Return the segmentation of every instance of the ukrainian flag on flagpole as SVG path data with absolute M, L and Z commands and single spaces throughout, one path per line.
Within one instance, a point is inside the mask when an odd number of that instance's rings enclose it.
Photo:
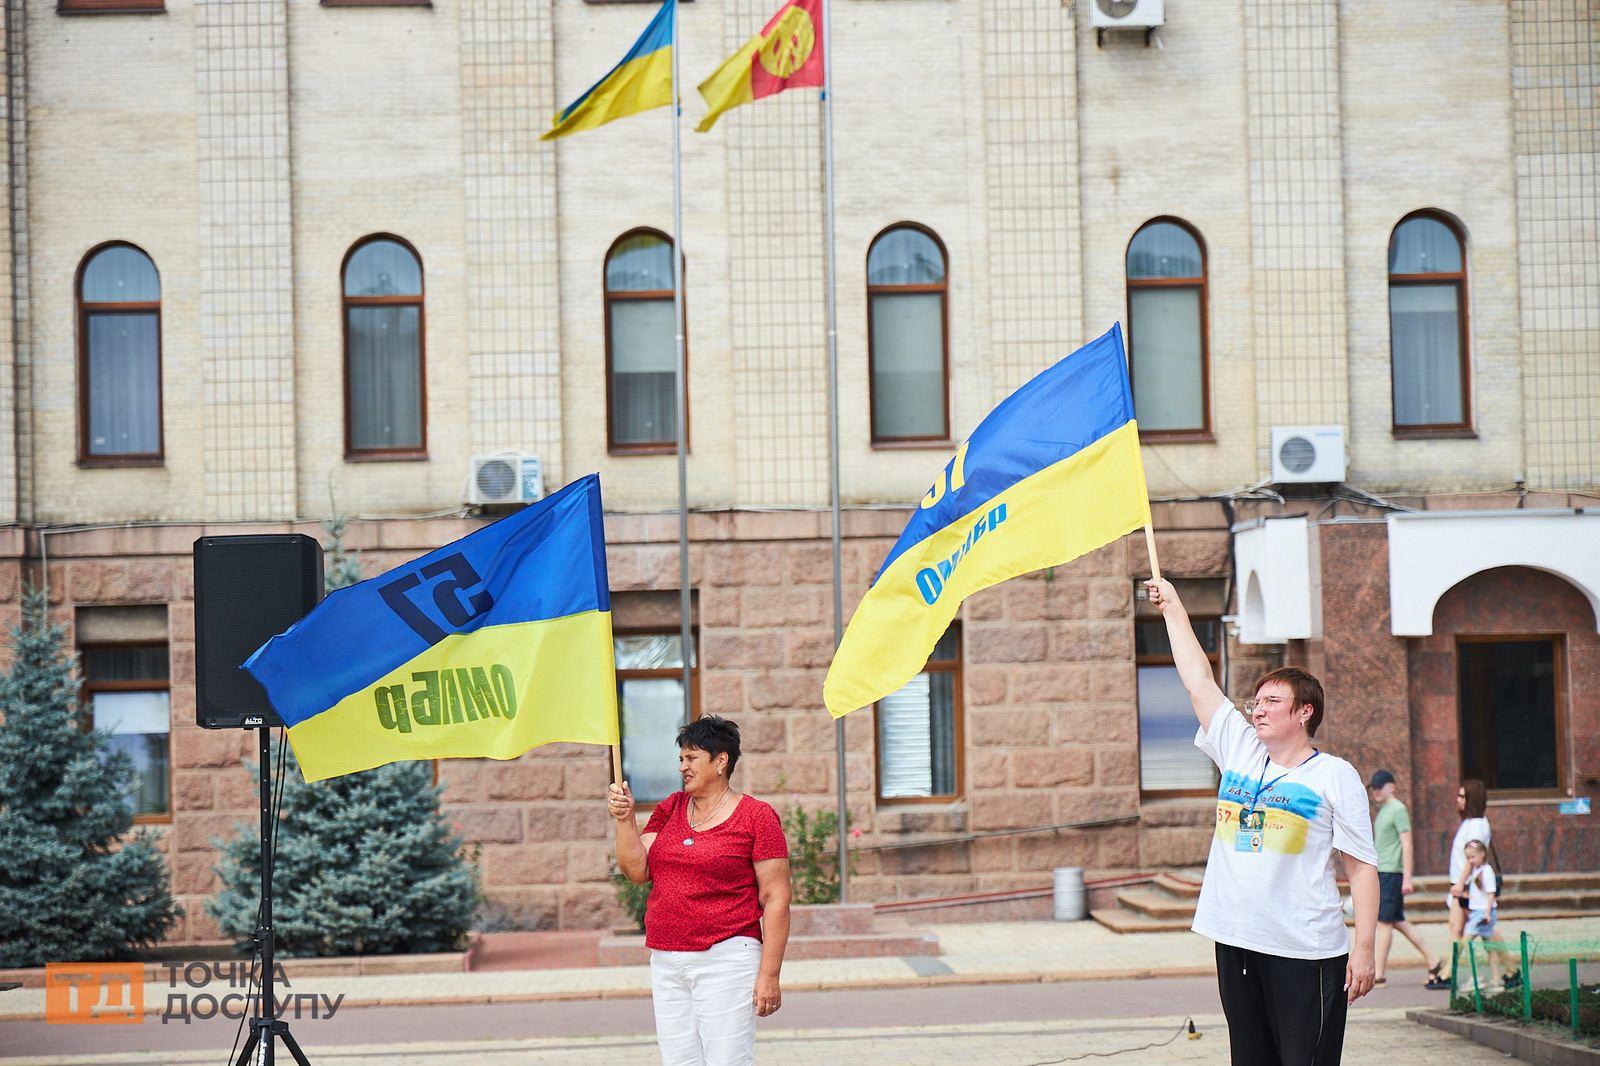
M 622 60 L 597 82 L 553 118 L 552 128 L 541 136 L 541 141 L 596 127 L 614 120 L 672 103 L 672 53 L 676 0 L 666 1 Z
M 589 475 L 531 506 L 375 578 L 335 591 L 306 617 L 262 646 L 243 664 L 264 688 L 281 719 L 307 782 L 406 760 L 458 757 L 515 758 L 535 746 L 560 741 L 614 745 L 620 742 L 599 475 Z
M 1067 562 L 1148 524 L 1150 512 L 1120 326 L 1113 329 L 1035 377 L 998 405 L 963 443 L 894 545 L 855 612 L 830 667 L 823 690 L 826 707 L 835 719 L 893 693 L 917 675 L 968 595 L 1022 574 Z

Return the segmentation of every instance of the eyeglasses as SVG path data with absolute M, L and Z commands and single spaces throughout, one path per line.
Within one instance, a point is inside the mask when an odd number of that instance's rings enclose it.
M 1258 711 L 1269 712 L 1289 702 L 1287 698 L 1280 696 L 1270 696 L 1258 698 L 1248 701 L 1245 705 L 1246 710 L 1252 712 Z

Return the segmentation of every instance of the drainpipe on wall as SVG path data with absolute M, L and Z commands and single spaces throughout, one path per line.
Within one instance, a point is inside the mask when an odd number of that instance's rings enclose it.
M 1225 580 L 1223 603 L 1225 611 L 1230 610 L 1237 612 L 1239 608 L 1233 605 L 1233 598 L 1237 589 L 1237 561 L 1235 551 L 1235 531 L 1236 513 L 1231 499 L 1225 497 L 1219 499 L 1228 533 L 1228 565 Z M 1225 698 L 1231 700 L 1230 672 L 1231 660 L 1228 648 L 1230 629 L 1238 622 L 1238 613 L 1227 613 L 1220 620 L 1221 630 L 1219 642 L 1219 683 Z

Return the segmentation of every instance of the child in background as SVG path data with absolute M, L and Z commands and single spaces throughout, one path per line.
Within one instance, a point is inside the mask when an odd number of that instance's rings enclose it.
M 1489 861 L 1488 848 L 1482 840 L 1473 839 L 1464 846 L 1467 864 L 1452 890 L 1458 894 L 1464 889 L 1467 895 L 1467 918 L 1464 931 L 1469 942 L 1474 938 L 1487 942 L 1503 943 L 1496 929 L 1498 874 Z M 1500 985 L 1498 950 L 1488 950 L 1486 943 L 1484 955 L 1489 967 L 1491 983 L 1496 986 Z

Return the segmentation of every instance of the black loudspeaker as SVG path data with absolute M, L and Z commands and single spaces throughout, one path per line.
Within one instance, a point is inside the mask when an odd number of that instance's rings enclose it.
M 241 665 L 257 648 L 304 616 L 321 600 L 323 589 L 323 551 L 316 539 L 299 533 L 205 537 L 194 542 L 194 578 L 197 722 L 201 727 L 216 729 L 282 725 L 262 688 Z

